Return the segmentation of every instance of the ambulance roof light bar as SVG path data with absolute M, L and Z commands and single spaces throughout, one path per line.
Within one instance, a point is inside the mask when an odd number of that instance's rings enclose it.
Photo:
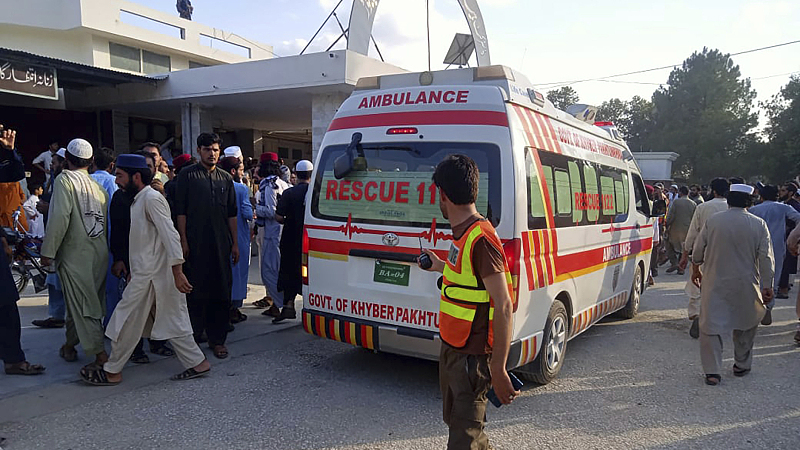
M 502 80 L 516 81 L 514 75 L 511 69 L 505 66 L 499 65 L 495 65 L 491 66 L 481 66 L 473 69 L 473 81 Z

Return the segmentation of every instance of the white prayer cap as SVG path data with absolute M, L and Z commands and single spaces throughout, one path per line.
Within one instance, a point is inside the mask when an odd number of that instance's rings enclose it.
M 65 159 L 66 155 L 66 149 L 62 147 L 63 148 L 59 148 L 59 149 L 56 153 L 56 155 L 60 156 L 60 157 Z
M 299 172 L 311 172 L 313 169 L 313 165 L 310 161 L 306 160 L 301 160 L 296 164 L 296 168 L 295 170 Z
M 67 147 L 67 152 L 79 158 L 86 159 L 90 159 L 93 155 L 93 150 L 91 144 L 87 141 L 83 139 L 78 138 L 71 140 Z
M 752 195 L 754 191 L 753 187 L 746 184 L 732 184 L 730 187 L 730 191 L 733 192 L 739 192 L 744 193 L 748 195 Z
M 239 158 L 241 159 L 243 155 L 242 154 L 241 148 L 238 146 L 230 146 L 225 149 L 224 152 L 225 157 L 234 157 Z

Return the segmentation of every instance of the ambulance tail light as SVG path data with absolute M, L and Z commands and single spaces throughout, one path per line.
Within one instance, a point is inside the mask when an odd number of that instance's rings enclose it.
M 309 284 L 308 279 L 308 265 L 309 243 L 309 239 L 307 229 L 304 228 L 303 232 L 302 245 L 301 270 L 302 282 L 305 286 Z
M 418 134 L 418 129 L 414 127 L 400 127 L 398 128 L 391 128 L 387 130 L 386 135 L 403 135 Z
M 514 81 L 515 78 L 510 68 L 500 65 L 495 65 L 491 66 L 481 66 L 473 69 L 473 81 L 498 80 L 507 80 Z
M 614 126 L 614 123 L 610 121 L 598 121 L 594 122 L 594 125 L 599 127 L 610 126 Z
M 511 276 L 513 289 L 514 293 L 512 297 L 512 301 L 514 306 L 514 312 L 517 309 L 519 293 L 520 258 L 521 248 L 521 240 L 517 238 L 508 241 L 503 246 L 504 254 Z

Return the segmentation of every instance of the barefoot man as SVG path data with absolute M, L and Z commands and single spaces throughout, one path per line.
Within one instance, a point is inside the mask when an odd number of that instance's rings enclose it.
M 84 381 L 93 385 L 114 385 L 122 381 L 121 372 L 142 336 L 160 340 L 169 340 L 179 360 L 186 370 L 172 377 L 173 381 L 199 377 L 210 371 L 210 364 L 194 341 L 185 295 L 193 290 L 182 270 L 183 257 L 179 236 L 173 225 L 167 201 L 162 195 L 149 186 L 152 179 L 152 174 L 144 157 L 139 155 L 121 155 L 117 158 L 116 171 L 116 182 L 120 187 L 134 196 L 131 208 L 130 247 L 130 279 L 122 298 L 110 319 L 106 332 L 112 343 L 112 351 L 103 368 L 85 369 L 80 373 Z

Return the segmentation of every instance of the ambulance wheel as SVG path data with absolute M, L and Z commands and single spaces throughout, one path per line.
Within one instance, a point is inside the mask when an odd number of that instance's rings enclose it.
M 637 314 L 639 309 L 643 283 L 642 284 L 643 278 L 641 267 L 637 265 L 634 279 L 629 296 L 629 300 L 624 308 L 620 310 L 618 315 L 626 319 L 633 319 Z
M 566 308 L 561 301 L 557 300 L 551 306 L 544 330 L 541 350 L 534 361 L 515 370 L 518 375 L 525 380 L 542 385 L 547 384 L 557 376 L 562 366 L 566 352 L 569 332 Z

